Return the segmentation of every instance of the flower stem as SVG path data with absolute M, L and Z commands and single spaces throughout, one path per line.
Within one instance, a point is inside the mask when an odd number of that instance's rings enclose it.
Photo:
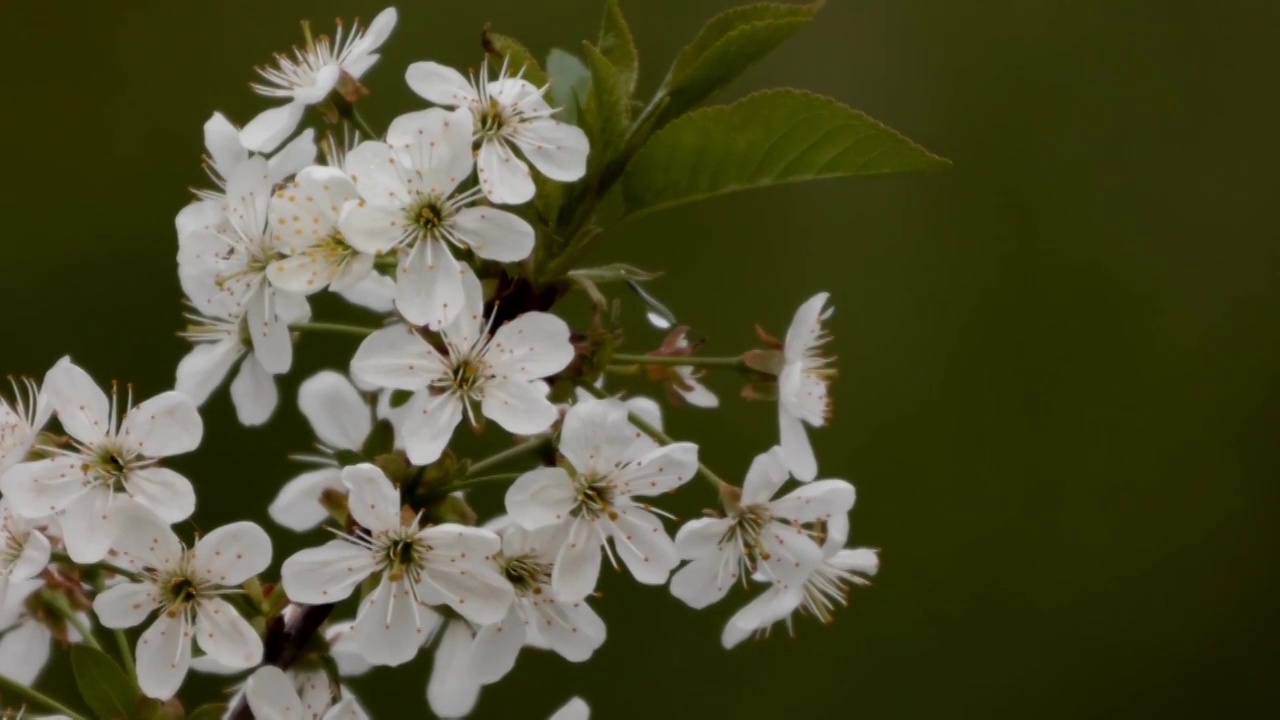
M 352 107 L 351 116 L 351 121 L 360 132 L 364 134 L 366 140 L 378 140 L 382 137 L 372 130 L 368 124 L 359 113 Z
M 518 445 L 514 446 L 473 464 L 468 468 L 466 476 L 467 478 L 498 466 L 505 462 L 533 452 L 549 441 L 551 435 L 546 434 L 537 436 Z
M 290 329 L 299 331 L 308 332 L 326 333 L 352 335 L 360 337 L 365 337 L 375 332 L 377 328 L 369 328 L 360 326 L 332 323 L 307 322 L 291 325 Z
M 715 367 L 746 368 L 742 356 L 728 357 L 703 357 L 691 356 L 687 357 L 667 356 L 639 355 L 616 353 L 609 359 L 625 364 L 701 367 Z
M 42 708 L 65 715 L 73 720 L 87 720 L 84 716 L 70 709 L 61 703 L 26 685 L 17 682 L 3 675 L 0 675 L 0 692 L 20 697 L 29 702 Z
M 96 650 L 102 651 L 102 647 L 92 633 L 91 629 L 70 605 L 65 595 L 54 591 L 44 590 L 41 598 L 64 620 L 82 636 L 84 642 Z
M 675 444 L 675 440 L 633 412 L 628 412 L 628 419 L 633 425 L 656 441 L 665 445 Z M 706 480 L 719 492 L 729 484 L 699 460 L 698 469 L 700 475 Z M 609 399 L 609 395 L 595 385 L 588 383 L 581 383 L 577 385 L 599 399 Z
M 458 481 L 435 489 L 430 492 L 431 497 L 437 498 L 446 496 L 454 492 L 471 488 L 478 485 L 494 482 L 509 481 L 515 480 L 525 473 L 503 473 Z
M 129 641 L 123 630 L 116 628 L 111 631 L 121 663 L 132 682 L 137 683 L 135 663 Z M 105 588 L 105 580 L 103 573 L 99 572 L 94 579 L 93 585 L 96 594 L 101 594 Z

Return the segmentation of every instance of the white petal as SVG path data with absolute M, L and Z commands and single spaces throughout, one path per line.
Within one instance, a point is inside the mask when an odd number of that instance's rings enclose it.
M 308 379 L 300 386 L 298 398 L 299 407 L 319 439 L 329 447 L 359 451 L 372 428 L 372 418 L 370 408 L 358 391 L 344 375 L 331 371 L 323 371 Z
M 171 391 L 152 397 L 130 410 L 127 414 L 120 430 L 120 438 L 130 449 L 152 458 L 166 457 L 190 452 L 198 447 L 203 435 L 203 424 L 195 404 L 191 399 L 182 393 Z
M 545 381 L 513 379 L 509 380 L 491 380 L 485 383 L 481 405 L 483 414 L 496 422 L 509 432 L 519 435 L 533 435 L 547 430 L 558 418 L 556 407 L 547 398 L 549 389 Z
M 474 163 L 472 148 L 473 120 L 471 112 L 464 108 L 452 111 L 436 107 L 402 115 L 393 120 L 387 131 L 386 143 L 400 152 L 402 157 L 407 159 L 415 172 L 409 176 L 413 187 L 417 192 L 438 197 L 446 197 L 452 194 L 455 188 L 470 175 Z
M 805 575 L 822 562 L 824 555 L 821 547 L 802 529 L 776 521 L 768 524 L 760 536 L 762 563 L 759 572 L 772 581 L 786 585 Z
M 601 560 L 600 538 L 589 520 L 577 519 L 573 523 L 553 565 L 552 584 L 558 597 L 568 601 L 581 600 L 594 591 L 598 578 Z
M 534 311 L 525 313 L 495 330 L 485 357 L 494 365 L 496 372 L 513 379 L 530 379 L 547 377 L 561 371 L 573 361 L 575 351 L 570 339 L 571 332 L 567 324 L 557 316 L 547 313 Z
M 83 495 L 65 509 L 62 519 L 63 540 L 68 554 L 75 563 L 85 564 L 97 562 L 104 558 L 116 539 L 117 525 L 113 520 L 119 498 L 113 500 L 111 491 L 99 485 Z
M 371 276 L 376 276 L 375 269 L 376 258 L 372 254 L 359 253 L 354 255 L 348 255 L 337 269 L 336 273 L 330 281 L 329 289 L 334 292 L 341 293 L 348 291 L 357 286 Z
M 84 370 L 75 365 L 67 358 L 63 358 L 47 373 L 43 391 L 49 399 L 65 431 L 77 440 L 87 444 L 97 444 L 104 438 L 111 424 L 110 403 L 107 396 Z
M 401 526 L 400 515 L 401 503 L 400 494 L 380 468 L 371 464 L 363 463 L 344 468 L 342 472 L 342 483 L 349 489 L 348 508 L 353 518 L 363 527 L 375 533 L 397 529 Z
M 754 458 L 746 474 L 742 489 L 741 503 L 745 506 L 768 503 L 790 476 L 782 449 L 776 446 Z
M 721 554 L 728 545 L 720 543 L 733 528 L 734 521 L 729 518 L 697 518 L 688 521 L 681 526 L 676 535 L 674 541 L 678 556 L 683 559 L 694 559 Z
M 93 601 L 93 609 L 102 625 L 109 628 L 129 628 L 141 624 L 153 610 L 161 606 L 161 598 L 158 589 L 149 583 L 139 583 L 129 582 L 110 587 L 99 594 Z
M 338 226 L 347 242 L 358 251 L 371 254 L 383 254 L 400 244 L 406 237 L 409 229 L 403 206 L 391 204 L 387 202 L 349 202 L 344 206 L 339 219 Z
M 35 577 L 44 571 L 50 560 L 51 554 L 51 546 L 49 540 L 40 532 L 33 528 L 27 531 L 21 541 L 21 549 L 17 557 L 13 561 L 9 569 L 8 580 L 21 581 Z
M 345 599 L 364 579 L 374 572 L 378 560 L 370 551 L 343 540 L 333 540 L 320 547 L 303 550 L 286 559 L 281 569 L 282 584 L 291 601 L 308 604 L 334 603 Z
M 307 128 L 270 158 L 268 162 L 268 176 L 272 186 L 297 173 L 314 163 L 317 151 L 313 129 Z
M 203 404 L 223 381 L 236 361 L 244 354 L 245 348 L 238 337 L 229 337 L 215 343 L 203 343 L 195 345 L 189 353 L 183 357 L 177 368 L 175 390 L 191 398 L 197 405 Z
M 840 550 L 828 561 L 830 565 L 846 572 L 854 572 L 870 576 L 877 575 L 880 565 L 878 551 L 871 549 L 862 548 Z
M 274 374 L 280 374 L 288 371 L 292 363 L 292 342 L 286 322 L 277 317 L 274 306 L 275 289 L 263 282 L 248 300 L 246 320 L 246 326 L 251 336 L 254 355 L 266 370 Z
M 386 143 L 375 141 L 366 141 L 349 151 L 344 160 L 345 168 L 363 199 L 370 204 L 406 208 L 411 200 L 405 181 L 402 160 L 396 151 Z M 343 225 L 340 221 L 343 232 L 353 247 L 359 247 Z
M 502 621 L 483 626 L 477 631 L 472 648 L 470 661 L 473 672 L 479 682 L 489 684 L 499 681 L 510 672 L 525 641 L 526 636 L 524 622 L 513 607 Z
M 322 720 L 369 720 L 369 716 L 359 705 L 356 700 L 348 695 L 332 707 L 323 715 Z
M 692 369 L 687 367 L 677 367 L 676 372 L 680 376 L 683 386 L 679 385 L 675 386 L 676 391 L 692 406 L 711 409 L 719 407 L 719 400 L 716 395 L 696 378 Z
M 548 720 L 588 720 L 590 712 L 586 703 L 581 698 L 575 697 L 556 711 Z
M 422 580 L 417 587 L 421 598 L 434 604 L 446 603 L 465 618 L 476 624 L 488 624 L 502 619 L 515 598 L 510 582 L 499 573 L 492 557 L 501 549 L 501 540 L 492 531 L 452 524 L 443 524 L 423 530 L 419 535 L 432 549 L 428 556 Z
M 562 182 L 572 182 L 584 177 L 586 170 L 586 162 L 589 150 L 589 143 L 585 132 L 579 128 L 550 118 L 521 122 L 516 140 L 527 158 L 545 177 Z
M 271 152 L 293 133 L 301 119 L 305 108 L 304 103 L 290 102 L 290 103 L 263 111 L 252 120 L 241 130 L 240 139 L 243 145 L 250 150 L 257 152 Z
M 540 614 L 530 622 L 537 622 L 536 630 L 549 648 L 571 662 L 584 662 L 603 644 L 607 634 L 603 621 L 584 600 L 570 602 L 549 598 L 540 602 Z
M 503 141 L 490 139 L 484 141 L 479 151 L 477 169 L 480 185 L 487 198 L 494 203 L 503 204 L 521 204 L 531 199 L 535 193 L 535 186 L 527 166 Z
M 125 487 L 130 496 L 154 512 L 165 521 L 175 523 L 190 517 L 194 511 L 196 500 L 194 489 L 190 481 L 178 473 L 160 466 L 150 466 L 129 473 L 125 481 Z
M 253 667 L 262 661 L 263 653 L 262 640 L 250 624 L 236 612 L 234 608 L 224 600 L 215 597 L 200 600 L 196 609 L 196 640 L 205 652 L 219 662 L 230 667 L 245 668 Z
M 534 230 L 526 221 L 511 213 L 490 207 L 467 207 L 459 211 L 449 222 L 449 226 L 460 240 L 467 245 L 480 257 L 500 262 L 518 262 L 528 257 L 533 248 L 535 237 Z
M 731 617 L 722 634 L 722 645 L 727 649 L 731 649 L 758 629 L 765 627 L 789 612 L 788 606 L 794 607 L 791 601 L 797 597 L 794 592 L 788 593 L 785 589 L 775 585 L 764 591 Z
M 463 274 L 471 271 L 458 263 L 447 246 L 439 240 L 418 241 L 397 268 L 396 285 L 396 307 L 407 320 L 416 325 L 425 325 L 436 331 L 451 322 L 464 307 L 465 298 Z
M 452 393 L 434 396 L 426 392 L 418 392 L 407 406 L 401 431 L 404 440 L 406 452 L 411 462 L 417 465 L 425 465 L 438 459 L 449 442 L 458 423 L 462 421 L 463 409 L 461 401 Z
M 798 308 L 788 329 L 784 342 L 784 351 L 787 362 L 794 362 L 803 358 L 806 351 L 812 348 L 817 344 L 822 333 L 821 322 L 831 315 L 831 309 L 824 312 L 823 308 L 829 297 L 829 293 L 820 292 L 809 299 Z
M 277 288 L 296 293 L 313 294 L 326 288 L 337 268 L 329 264 L 329 256 L 321 249 L 303 249 L 294 255 L 274 261 L 266 268 L 267 279 Z
M 579 473 L 608 473 L 613 471 L 615 464 L 631 459 L 628 452 L 639 436 L 644 437 L 629 421 L 626 406 L 615 400 L 592 400 L 575 404 L 566 414 L 561 433 L 559 449 Z
M 610 535 L 613 539 L 615 551 L 639 583 L 653 585 L 664 584 L 679 561 L 673 542 L 667 535 L 659 518 L 650 512 L 636 506 L 618 504 L 614 508 L 617 517 L 611 521 Z
M 376 273 L 369 273 L 358 282 L 348 288 L 331 288 L 349 302 L 382 313 L 389 313 L 394 307 L 395 283 L 392 278 Z
M 197 542 L 191 554 L 192 568 L 199 578 L 218 585 L 227 586 L 237 586 L 265 570 L 270 564 L 272 553 L 272 545 L 269 537 L 261 527 L 251 522 L 241 521 L 219 527 L 203 537 Z
M 304 720 L 302 702 L 291 681 L 282 670 L 273 666 L 265 666 L 255 671 L 248 679 L 245 686 L 245 699 L 256 720 Z M 305 720 L 311 720 L 308 716 Z
M 661 406 L 651 398 L 640 396 L 635 396 L 623 401 L 629 413 L 633 414 L 659 430 L 663 430 L 663 420 Z
M 241 144 L 238 129 L 227 120 L 222 114 L 215 112 L 203 125 L 205 147 L 214 169 L 219 175 L 225 178 L 240 163 L 247 159 L 248 153 Z
M 779 416 L 781 447 L 785 461 L 792 474 L 797 480 L 810 481 L 817 476 L 817 467 L 816 458 L 801 420 L 791 415 L 780 407 Z
M 408 67 L 405 78 L 411 90 L 428 101 L 444 106 L 467 106 L 474 100 L 479 100 L 470 82 L 457 70 L 432 62 L 415 62 Z
M 613 476 L 615 489 L 619 494 L 649 496 L 669 492 L 681 486 L 698 472 L 698 447 L 685 441 L 656 448 L 633 461 Z
M 147 696 L 157 699 L 167 699 L 176 694 L 186 676 L 189 667 L 191 654 L 191 628 L 185 624 L 182 613 L 174 617 L 162 612 L 154 622 L 139 638 L 136 651 L 137 675 L 140 688 Z
M 265 423 L 273 413 L 278 403 L 278 393 L 273 378 L 262 366 L 256 357 L 250 356 L 245 359 L 230 387 L 230 392 L 236 411 L 238 420 L 245 426 L 256 426 Z
M 511 518 L 522 527 L 532 530 L 559 523 L 568 519 L 577 498 L 577 492 L 569 475 L 564 469 L 556 467 L 542 467 L 521 475 L 508 489 L 505 498 L 505 506 Z
M 52 639 L 50 631 L 40 622 L 28 621 L 20 624 L 0 637 L 0 675 L 16 682 L 28 685 L 33 684 L 48 661 Z
M 355 622 L 350 632 L 354 645 L 365 658 L 378 665 L 396 666 L 412 660 L 434 626 L 427 619 L 435 614 L 417 605 L 407 578 L 394 583 L 386 574 L 375 591 L 362 602 Z
M 329 64 L 319 69 L 315 74 L 310 85 L 297 87 L 294 91 L 295 101 L 309 105 L 318 103 L 325 99 L 334 88 L 340 77 L 342 68 L 335 64 Z
M 435 654 L 427 687 L 427 700 L 433 712 L 441 718 L 463 717 L 471 712 L 478 698 L 480 683 L 471 671 L 469 660 L 472 642 L 472 632 L 463 622 L 451 621 L 447 625 Z
M 701 609 L 721 600 L 738 580 L 739 574 L 737 565 L 726 550 L 725 553 L 698 558 L 687 564 L 671 576 L 671 593 L 694 609 Z
M 779 405 L 788 413 L 815 427 L 821 427 L 826 425 L 829 402 L 827 385 L 825 380 L 807 371 L 804 362 L 787 363 L 779 373 L 777 387 Z
M 388 39 L 398 20 L 397 10 L 393 7 L 388 7 L 381 11 L 368 26 L 365 31 L 364 35 L 352 50 L 353 53 L 368 54 L 379 48 Z M 360 77 L 349 68 L 344 66 L 346 70 Z
M 770 508 L 775 516 L 792 520 L 802 523 L 814 522 L 827 519 L 833 515 L 844 515 L 852 509 L 855 501 L 855 491 L 852 485 L 842 480 L 818 480 L 795 490 L 787 495 L 771 503 Z
M 79 499 L 86 491 L 87 479 L 81 466 L 83 461 L 75 457 L 59 457 L 18 464 L 0 475 L 0 489 L 18 514 L 30 518 L 39 518 L 62 510 Z
M 420 336 L 408 326 L 400 324 L 381 329 L 373 333 L 362 342 L 351 361 L 351 374 L 359 381 L 379 387 L 406 390 L 419 390 L 426 387 L 435 380 L 448 375 L 448 369 L 444 359 Z
M 302 474 L 286 483 L 268 508 L 269 515 L 277 523 L 296 532 L 303 532 L 317 526 L 329 516 L 328 511 L 321 502 L 322 493 L 326 490 L 345 492 L 346 488 L 342 483 L 340 470 L 327 467 Z
M 117 511 L 117 520 L 120 528 L 114 543 L 114 549 L 137 567 L 148 567 L 160 569 L 172 569 L 177 567 L 182 557 L 184 547 L 170 526 L 151 511 L 136 503 L 128 503 Z M 121 498 L 116 498 L 115 502 L 121 502 Z

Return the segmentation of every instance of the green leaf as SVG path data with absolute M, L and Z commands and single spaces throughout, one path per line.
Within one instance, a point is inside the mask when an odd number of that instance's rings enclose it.
M 662 91 L 670 100 L 663 113 L 667 120 L 685 112 L 737 77 L 751 65 L 762 59 L 811 21 L 823 4 L 819 1 L 808 5 L 789 5 L 765 3 L 734 8 L 711 19 L 691 44 L 681 51 L 670 71 Z
M 127 675 L 114 660 L 101 651 L 84 644 L 73 644 L 70 649 L 70 658 L 77 685 L 85 701 L 96 715 L 103 720 L 130 720 L 136 716 L 141 698 L 140 692 Z
M 531 52 L 523 45 L 511 37 L 489 31 L 486 27 L 482 35 L 482 44 L 486 52 L 497 59 L 500 64 L 505 60 L 508 64 L 509 73 L 513 75 L 522 72 L 522 77 L 540 88 L 548 83 L 547 75 L 541 68 Z
M 562 109 L 557 115 L 557 119 L 570 124 L 577 124 L 581 106 L 585 104 L 591 89 L 591 73 L 584 63 L 574 55 L 559 49 L 552 49 L 548 55 L 546 64 L 550 85 L 549 93 L 551 106 Z
M 186 720 L 220 720 L 229 708 L 224 704 L 207 704 L 195 710 L 190 714 L 186 716 Z
M 946 167 L 949 163 L 877 121 L 830 98 L 799 90 L 779 89 L 757 93 L 732 104 L 701 109 L 680 118 L 652 137 L 633 158 L 622 180 L 627 214 L 662 208 L 743 189 L 823 178 L 914 171 Z
M 597 177 L 601 168 L 615 158 L 624 145 L 631 119 L 631 106 L 630 95 L 617 68 L 598 50 L 589 43 L 584 43 L 584 55 L 591 74 L 592 83 L 590 97 L 583 116 L 583 128 L 587 132 L 591 145 L 588 170 L 588 178 Z
M 620 80 L 629 98 L 633 94 L 638 73 L 638 55 L 630 29 L 621 10 L 618 0 L 607 0 L 598 43 L 599 52 L 617 69 Z

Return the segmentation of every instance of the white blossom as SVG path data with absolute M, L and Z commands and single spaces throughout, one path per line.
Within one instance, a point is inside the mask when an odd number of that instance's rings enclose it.
M 830 359 L 821 355 L 821 348 L 830 338 L 821 324 L 832 314 L 832 309 L 823 309 L 830 294 L 823 292 L 812 297 L 797 310 L 785 338 L 783 351 L 784 363 L 778 377 L 778 405 L 781 447 L 789 469 L 797 480 L 809 481 L 816 477 L 817 469 L 816 459 L 803 424 L 821 428 L 827 423 L 830 413 L 828 382 L 832 372 L 829 367 Z
M 475 135 L 481 144 L 477 156 L 480 187 L 491 202 L 516 205 L 530 200 L 536 192 L 528 165 L 515 154 L 516 147 L 545 177 L 562 182 L 572 182 L 584 177 L 589 147 L 587 136 L 581 129 L 554 119 L 556 111 L 543 98 L 546 88 L 540 89 L 520 77 L 508 77 L 505 63 L 497 79 L 489 81 L 487 62 L 481 68 L 479 81 L 469 80 L 456 70 L 433 62 L 419 62 L 409 65 L 405 78 L 413 91 L 428 101 L 444 106 L 464 108 L 474 116 Z
M 323 546 L 301 551 L 285 561 L 281 579 L 291 601 L 314 604 L 338 602 L 350 595 L 365 578 L 378 573 L 380 584 L 362 603 L 350 633 L 355 647 L 372 663 L 397 665 L 411 660 L 439 620 L 429 606 L 446 604 L 467 620 L 481 624 L 496 622 L 505 616 L 514 596 L 510 585 L 497 571 L 491 559 L 501 548 L 501 540 L 491 531 L 454 524 L 420 527 L 419 519 L 402 515 L 399 492 L 378 468 L 367 463 L 343 468 L 343 481 L 349 490 L 348 508 L 359 529 Z
M 724 518 L 702 518 L 689 521 L 676 533 L 675 546 L 681 558 L 691 561 L 673 575 L 671 585 L 673 594 L 694 608 L 702 608 L 723 598 L 733 584 L 757 573 L 782 586 L 823 562 L 822 550 L 801 525 L 827 522 L 837 515 L 843 516 L 854 506 L 855 494 L 853 486 L 842 480 L 820 480 L 805 485 L 778 499 L 773 497 L 790 476 L 780 449 L 776 447 L 754 459 L 748 471 L 736 506 Z
M 32 579 L 44 571 L 50 561 L 52 549 L 50 541 L 41 531 L 36 523 L 14 513 L 7 498 L 0 498 L 0 603 L 7 594 L 10 585 Z
M 276 288 L 307 296 L 328 288 L 336 292 L 349 291 L 373 273 L 375 256 L 352 248 L 337 225 L 345 203 L 359 199 L 355 184 L 340 168 L 315 165 L 304 169 L 287 185 L 276 190 L 269 208 L 278 249 L 285 257 L 274 261 L 267 267 L 267 277 Z
M 19 464 L 3 476 L 3 490 L 16 512 L 32 519 L 62 512 L 62 531 L 68 554 L 78 563 L 96 562 L 105 556 L 115 535 L 118 513 L 127 503 L 116 497 L 122 494 L 141 504 L 170 524 L 188 518 L 195 508 L 195 495 L 190 482 L 183 476 L 158 464 L 161 459 L 193 451 L 201 441 L 204 427 L 195 405 L 187 396 L 177 392 L 162 393 L 134 407 L 130 396 L 122 420 L 117 408 L 118 396 L 114 388 L 110 399 L 83 370 L 64 358 L 48 373 L 45 390 L 64 430 L 72 437 L 69 447 L 49 447 L 50 458 Z
M 528 435 L 546 431 L 558 417 L 555 407 L 546 397 L 550 387 L 542 379 L 558 372 L 570 364 L 575 353 L 567 324 L 556 316 L 542 312 L 528 312 L 493 330 L 485 320 L 479 282 L 471 275 L 467 282 L 465 310 L 440 332 L 445 352 L 440 352 L 412 328 L 402 325 L 381 329 L 364 340 L 352 360 L 351 371 L 356 379 L 381 387 L 415 392 L 405 409 L 401 430 L 409 459 L 416 464 L 427 464 L 439 458 L 464 414 L 478 424 L 477 411 L 513 434 Z
M 595 589 L 603 549 L 611 538 L 614 548 L 636 579 L 645 584 L 663 584 L 679 561 L 674 546 L 651 507 L 635 498 L 671 492 L 697 473 L 697 445 L 680 443 L 659 447 L 630 423 L 625 405 L 612 399 L 577 403 L 565 416 L 558 447 L 566 462 L 564 467 L 545 467 L 523 474 L 508 490 L 505 500 L 507 512 L 516 523 L 529 530 L 553 527 L 561 532 L 552 573 L 552 586 L 564 600 L 580 600 Z
M 464 279 L 474 273 L 455 259 L 450 246 L 473 251 L 478 257 L 501 262 L 517 262 L 527 257 L 534 246 L 534 231 L 528 223 L 512 213 L 476 204 L 481 196 L 479 190 L 457 190 L 471 174 L 474 163 L 471 147 L 472 117 L 464 110 L 449 112 L 435 108 L 399 116 L 388 127 L 386 142 L 364 141 L 345 156 L 346 168 L 362 199 L 345 205 L 337 225 L 348 245 L 368 254 L 398 253 L 396 307 L 409 322 L 438 329 L 452 321 L 461 311 L 464 301 Z
M 837 607 L 846 604 L 849 587 L 870 584 L 866 578 L 876 575 L 879 568 L 878 551 L 871 548 L 844 548 L 849 532 L 849 523 L 847 514 L 831 515 L 826 524 L 826 537 L 822 547 L 822 562 L 810 566 L 806 573 L 785 583 L 774 583 L 730 618 L 722 634 L 722 644 L 728 650 L 755 632 L 765 632 L 775 623 L 783 621 L 790 627 L 792 615 L 797 611 L 813 616 L 825 623 L 830 623 Z
M 12 582 L 5 596 L 0 599 L 0 675 L 16 682 L 28 685 L 33 684 L 47 663 L 50 656 L 53 634 L 49 627 L 35 614 L 31 612 L 30 603 L 33 594 L 45 587 L 45 580 L 37 578 Z M 69 625 L 66 630 L 68 639 L 76 643 L 83 638 Z
M 259 152 L 270 152 L 293 133 L 301 119 L 306 107 L 323 101 L 345 80 L 356 81 L 375 64 L 379 57 L 376 52 L 389 36 L 398 20 L 395 8 L 387 8 L 377 15 L 367 29 L 361 29 L 357 21 L 348 32 L 339 21 L 335 37 L 331 40 L 326 36 L 309 38 L 305 47 L 294 48 L 292 56 L 278 53 L 275 65 L 258 68 L 262 81 L 251 86 L 257 93 L 267 97 L 286 100 L 286 104 L 263 111 L 246 125 L 239 137 L 246 147 Z
M 344 450 L 360 452 L 373 427 L 372 411 L 360 392 L 344 375 L 331 371 L 322 371 L 303 382 L 299 390 L 299 408 L 318 438 L 322 456 L 306 456 L 321 466 L 297 476 L 284 485 L 269 507 L 269 513 L 274 521 L 289 529 L 300 532 L 314 528 L 329 516 L 321 500 L 324 491 L 346 493 L 341 469 L 333 457 L 334 452 Z
M 192 637 L 205 653 L 224 666 L 245 669 L 262 662 L 263 642 L 250 624 L 221 596 L 238 590 L 233 589 L 267 568 L 271 559 L 271 540 L 258 525 L 241 521 L 215 529 L 198 540 L 193 548 L 185 548 L 171 529 L 147 514 L 129 512 L 114 546 L 132 566 L 141 568 L 141 581 L 118 584 L 102 592 L 92 603 L 101 624 L 110 628 L 128 628 L 142 624 L 156 609 L 160 610 L 153 623 L 139 636 L 136 649 L 137 675 L 140 689 L 151 698 L 166 699 L 176 694 L 191 664 Z
M 10 379 L 15 394 L 11 404 L 0 396 L 0 477 L 13 466 L 23 461 L 35 443 L 40 432 L 52 414 L 52 406 L 41 393 L 38 385 L 28 378 Z
M 368 716 L 353 697 L 347 696 L 331 706 L 327 703 L 320 707 L 300 696 L 296 683 L 284 671 L 272 666 L 264 666 L 255 671 L 246 682 L 245 697 L 248 705 L 258 720 L 368 720 Z

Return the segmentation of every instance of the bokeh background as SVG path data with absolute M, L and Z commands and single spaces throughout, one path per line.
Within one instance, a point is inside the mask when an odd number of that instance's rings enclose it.
M 701 613 L 607 571 L 600 603 L 610 640 L 586 666 L 529 651 L 508 679 L 484 692 L 476 718 L 542 718 L 574 693 L 587 698 L 599 718 L 787 717 L 813 713 L 874 717 L 1226 717 L 1277 705 L 1275 519 L 1280 350 L 1274 122 L 1276 4 L 993 0 L 831 0 L 812 26 L 720 96 L 786 84 L 829 94 L 886 122 L 956 163 L 946 174 L 835 181 L 737 194 L 647 217 L 613 229 L 592 258 L 667 271 L 651 288 L 719 351 L 734 352 L 752 341 L 755 322 L 782 333 L 796 305 L 818 289 L 833 292 L 839 372 L 834 426 L 814 436 L 824 474 L 855 482 L 854 541 L 883 548 L 884 573 L 829 628 L 802 620 L 793 639 L 782 633 L 727 653 L 717 644 L 721 625 L 743 596 Z M 242 124 L 264 105 L 246 87 L 252 67 L 298 40 L 296 20 L 375 15 L 380 2 L 321 0 L 190 2 L 7 0 L 1 9 L 5 178 L 0 196 L 0 371 L 40 373 L 66 352 L 102 379 L 132 380 L 144 396 L 168 388 L 183 350 L 172 218 L 200 183 L 201 124 L 215 108 Z M 595 36 L 597 0 L 436 2 L 400 0 L 401 22 L 372 75 L 366 115 L 377 127 L 420 103 L 403 88 L 402 68 L 420 58 L 466 67 L 479 61 L 478 31 L 487 21 L 541 53 Z M 244 517 L 265 521 L 265 504 L 296 469 L 282 455 L 311 441 L 296 411 L 287 405 L 264 430 L 238 427 L 224 391 L 207 406 L 204 448 L 176 464 L 198 482 L 200 528 Z M 710 379 L 730 412 L 669 411 L 669 429 L 701 443 L 707 463 L 734 478 L 776 438 L 772 406 L 739 401 L 732 378 Z M 642 92 L 652 91 L 676 52 L 724 0 L 624 1 L 642 54 Z M 424 718 L 425 659 L 354 684 L 378 718 Z M 307 338 L 284 395 L 319 367 L 341 367 L 355 344 L 346 338 Z M 693 484 L 675 508 L 687 517 L 712 500 Z M 632 350 L 658 342 L 633 309 Z M 69 687 L 65 664 L 54 664 L 45 681 L 54 691 Z M 278 534 L 277 559 L 312 539 Z M 192 686 L 212 700 L 217 684 Z

